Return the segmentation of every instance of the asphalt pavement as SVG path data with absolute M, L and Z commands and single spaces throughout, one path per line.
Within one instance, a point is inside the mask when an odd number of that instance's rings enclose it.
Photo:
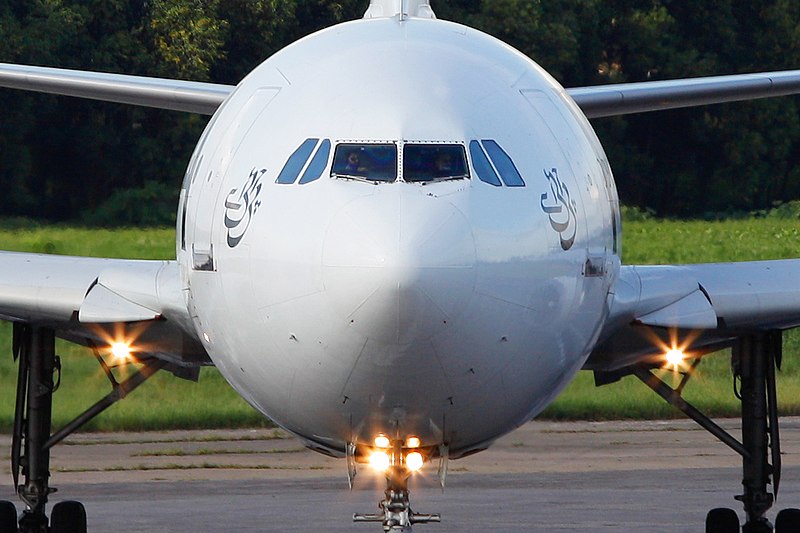
M 487 451 L 449 464 L 445 491 L 440 488 L 433 464 L 411 483 L 411 500 L 414 511 L 442 513 L 442 523 L 416 526 L 415 531 L 437 533 L 485 531 L 702 531 L 706 510 L 722 505 L 742 511 L 733 496 L 741 491 L 740 458 L 732 451 L 689 421 L 659 421 L 651 422 L 532 422 L 503 438 Z M 52 450 L 52 484 L 60 490 L 51 499 L 78 499 L 86 505 L 90 531 L 123 533 L 128 532 L 308 531 L 380 533 L 380 524 L 352 524 L 352 512 L 374 512 L 383 490 L 380 478 L 362 466 L 352 491 L 348 489 L 344 462 L 307 451 L 297 440 L 278 430 L 218 431 L 93 434 L 77 434 Z M 776 508 L 800 506 L 800 418 L 783 419 L 783 478 Z M 7 482 L 0 487 L 0 499 L 15 500 L 7 461 L 0 469 Z M 10 438 L 0 435 L 0 450 L 10 450 Z M 722 425 L 738 435 L 736 421 L 722 421 Z

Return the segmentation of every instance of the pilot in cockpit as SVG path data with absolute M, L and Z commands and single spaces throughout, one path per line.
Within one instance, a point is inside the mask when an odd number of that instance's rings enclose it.
M 440 152 L 435 161 L 435 177 L 450 177 L 453 173 L 453 163 L 451 154 L 446 152 Z
M 346 161 L 345 168 L 344 166 L 344 171 L 349 173 L 352 172 L 356 172 L 359 168 L 359 154 L 355 151 L 353 151 L 348 154 Z

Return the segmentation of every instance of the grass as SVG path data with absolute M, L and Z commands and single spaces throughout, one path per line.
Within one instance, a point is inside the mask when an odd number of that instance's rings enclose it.
M 629 264 L 661 264 L 723 262 L 792 258 L 800 257 L 800 221 L 795 219 L 750 218 L 742 220 L 712 221 L 687 221 L 665 220 L 631 221 L 623 223 L 623 262 Z
M 628 221 L 624 224 L 623 261 L 630 264 L 689 263 L 789 258 L 799 256 L 800 226 L 797 221 L 766 218 L 718 222 L 654 220 Z M 92 421 L 87 429 L 103 431 L 249 427 L 270 427 L 270 423 L 245 403 L 213 368 L 204 368 L 198 384 L 183 381 L 166 374 L 158 374 L 134 393 Z M 0 223 L 0 249 L 59 254 L 150 259 L 174 258 L 174 229 L 132 229 L 110 230 L 47 226 L 33 228 L 5 227 Z M 595 388 L 591 373 L 581 374 L 541 416 L 552 419 L 662 418 L 680 415 L 634 378 L 629 377 L 616 384 Z M 54 403 L 54 424 L 59 427 L 111 390 L 92 356 L 87 350 L 59 341 L 56 351 L 63 359 L 62 385 Z M 736 415 L 738 405 L 733 395 L 729 359 L 724 352 L 705 359 L 686 391 L 687 399 L 709 413 L 716 415 Z M 783 414 L 800 414 L 800 363 L 794 355 L 800 351 L 800 335 L 790 332 L 785 339 L 785 360 L 778 384 Z M 12 425 L 16 368 L 10 357 L 10 325 L 3 323 L 0 327 L 0 431 L 7 432 Z
M 0 250 L 96 257 L 139 259 L 175 259 L 175 232 L 173 228 L 140 228 L 112 229 L 79 228 L 64 226 L 43 226 L 30 229 L 4 229 L 0 224 Z

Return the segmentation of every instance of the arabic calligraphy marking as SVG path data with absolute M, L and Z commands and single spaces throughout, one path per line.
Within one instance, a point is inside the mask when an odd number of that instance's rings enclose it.
M 224 223 L 227 230 L 227 243 L 230 248 L 236 247 L 241 241 L 249 227 L 251 221 L 261 204 L 259 197 L 262 187 L 261 178 L 266 173 L 266 169 L 258 169 L 254 168 L 243 185 L 239 188 L 232 189 L 225 200 L 225 212 Z
M 551 226 L 559 235 L 562 249 L 566 251 L 570 249 L 575 241 L 577 225 L 576 204 L 571 198 L 568 188 L 558 177 L 558 170 L 554 168 L 549 172 L 545 170 L 544 174 L 548 181 L 551 191 L 541 194 L 541 209 L 548 215 Z

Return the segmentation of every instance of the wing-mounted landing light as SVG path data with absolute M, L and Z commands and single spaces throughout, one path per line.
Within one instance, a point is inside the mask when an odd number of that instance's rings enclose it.
M 706 353 L 702 350 L 698 351 L 695 343 L 702 334 L 702 330 L 681 330 L 674 328 L 665 329 L 645 327 L 642 332 L 650 344 L 654 347 L 655 357 L 653 363 L 665 369 L 670 369 L 676 373 L 683 373 L 690 372 L 696 364 L 686 364 L 690 360 L 699 361 L 700 357 Z
M 130 361 L 132 357 L 132 350 L 131 345 L 125 342 L 114 342 L 110 347 L 111 354 L 115 360 L 122 363 L 126 363 Z
M 106 374 L 111 377 L 112 370 L 120 378 L 124 378 L 140 369 L 142 365 L 148 365 L 154 357 L 149 355 L 153 347 L 141 340 L 151 322 L 142 322 L 131 324 L 122 323 L 106 324 L 95 324 L 90 327 L 96 340 L 88 344 Z
M 676 348 L 668 350 L 665 354 L 666 363 L 675 370 L 684 362 L 685 356 L 684 352 L 681 350 Z

